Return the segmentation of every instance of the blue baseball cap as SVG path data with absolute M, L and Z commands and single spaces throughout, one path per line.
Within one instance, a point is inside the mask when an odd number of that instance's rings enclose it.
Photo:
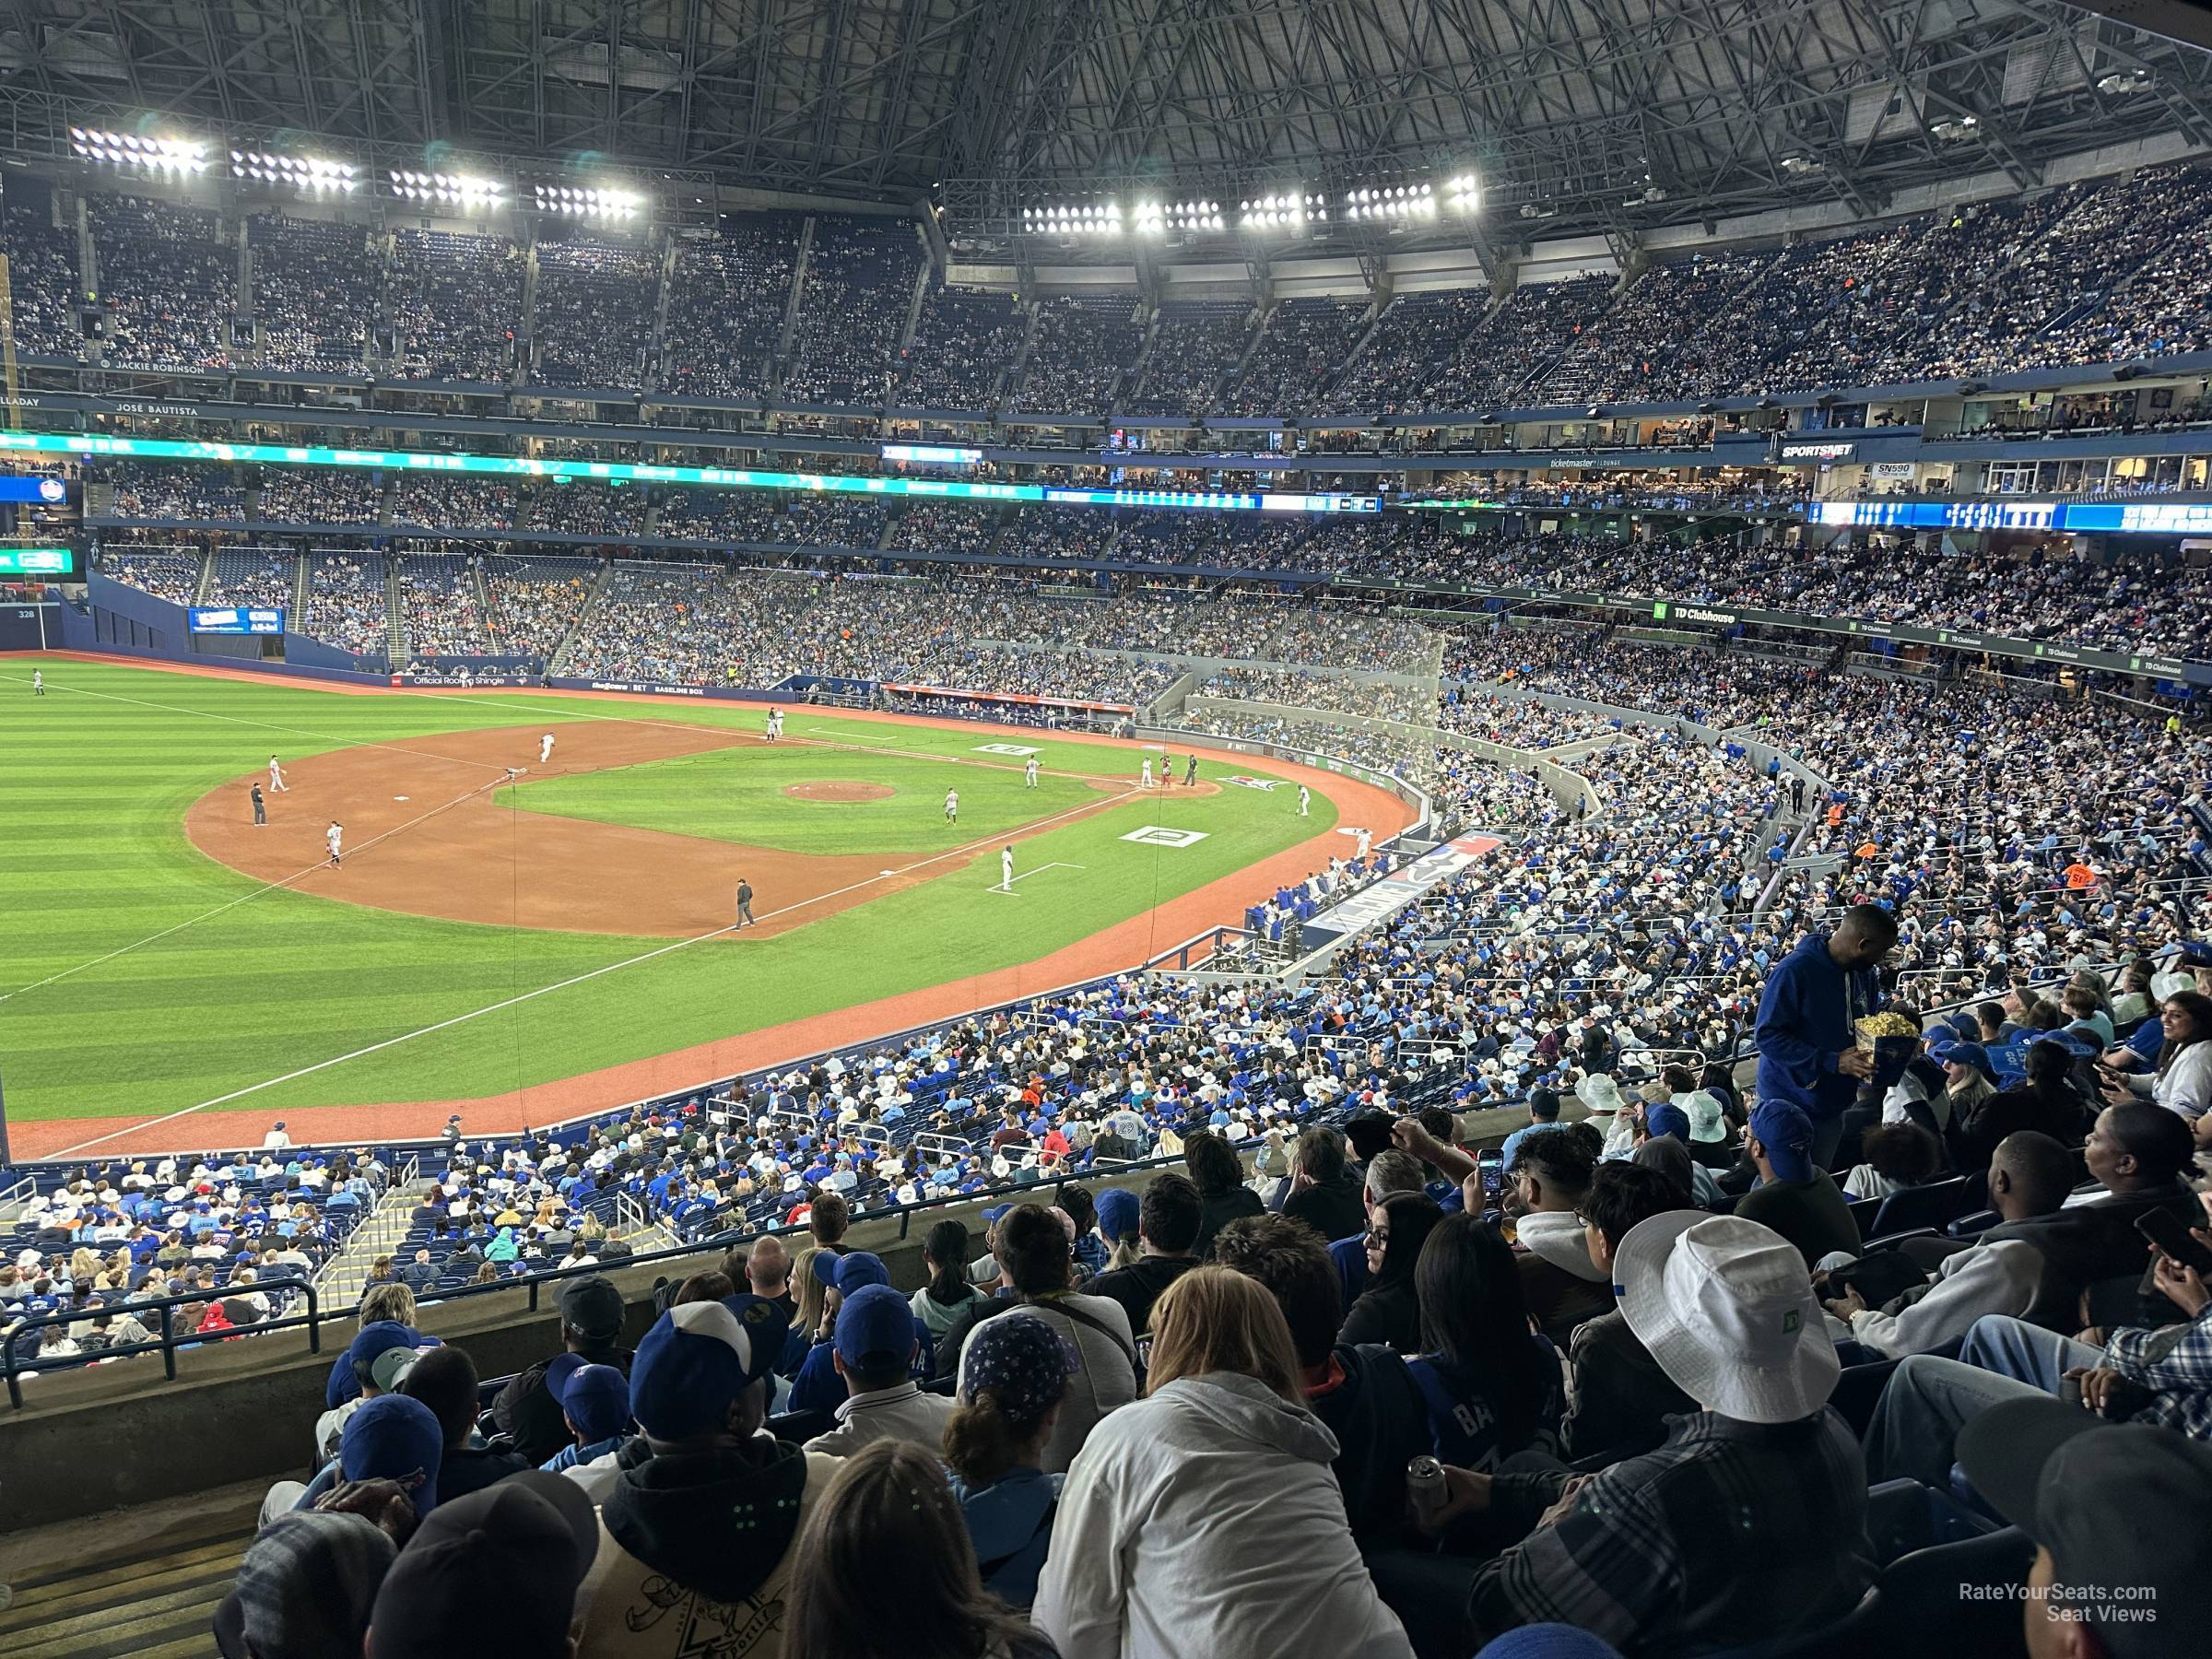
M 407 1394 L 385 1394 L 364 1402 L 348 1416 L 340 1439 L 339 1464 L 347 1480 L 382 1478 L 394 1480 L 407 1491 L 418 1516 L 428 1514 L 437 1502 L 437 1477 L 444 1447 L 444 1432 L 436 1416 L 420 1401 Z
M 547 1387 L 571 1424 L 592 1442 L 601 1441 L 623 1433 L 630 1419 L 629 1381 L 618 1367 L 588 1363 L 564 1371 L 558 1385 L 548 1370 Z
M 1945 1064 L 1955 1064 L 1970 1066 L 1980 1072 L 1993 1083 L 1995 1079 L 1994 1068 L 1985 1047 L 1978 1042 L 1960 1041 L 1947 1046 L 1937 1057 Z
M 1481 1649 L 1474 1659 L 1620 1659 L 1619 1651 L 1595 1635 L 1577 1627 L 1550 1623 L 1520 1626 L 1498 1637 Z
M 989 1225 L 994 1225 L 1016 1206 L 1009 1204 L 1001 1204 L 984 1208 L 982 1213 L 982 1218 Z
M 1688 1143 L 1690 1128 L 1688 1116 L 1684 1109 L 1670 1102 L 1657 1102 L 1647 1106 L 1643 1116 L 1649 1135 L 1653 1137 L 1668 1135 Z
M 750 1311 L 744 1317 L 721 1301 L 678 1304 L 661 1316 L 639 1345 L 629 1376 L 630 1411 L 642 1431 L 658 1441 L 677 1441 L 692 1438 L 724 1427 L 730 1406 L 771 1371 L 784 1345 L 785 1323 Z
M 837 1354 L 850 1369 L 878 1371 L 895 1360 L 902 1362 L 911 1356 L 916 1340 L 913 1316 L 904 1297 L 886 1284 L 870 1284 L 847 1294 L 836 1316 L 834 1340 Z
M 1756 1108 L 1750 1116 L 1751 1132 L 1765 1151 L 1777 1181 L 1794 1182 L 1812 1180 L 1817 1169 L 1811 1156 L 1813 1132 L 1809 1117 L 1802 1109 L 1782 1102 L 1768 1102 Z
M 415 1362 L 420 1339 L 417 1332 L 404 1324 L 392 1321 L 377 1321 L 362 1325 L 348 1347 L 347 1357 L 356 1380 L 387 1393 L 396 1389 Z
M 1100 1233 L 1109 1240 L 1118 1240 L 1137 1232 L 1141 1205 L 1137 1194 L 1125 1189 L 1114 1188 L 1100 1193 L 1094 1203 Z
M 870 1253 L 853 1252 L 841 1254 L 824 1249 L 811 1257 L 811 1269 L 817 1280 L 848 1296 L 863 1287 L 888 1285 L 888 1276 L 879 1257 Z

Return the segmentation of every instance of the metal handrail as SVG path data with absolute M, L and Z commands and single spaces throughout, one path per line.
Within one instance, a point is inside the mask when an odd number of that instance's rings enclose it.
M 20 1368 L 16 1359 L 17 1340 L 27 1331 L 76 1324 L 100 1316 L 156 1311 L 161 1315 L 159 1337 L 100 1349 L 94 1357 L 70 1357 L 60 1369 L 79 1370 L 108 1359 L 153 1351 L 161 1352 L 166 1378 L 176 1379 L 176 1347 L 304 1326 L 308 1330 L 310 1352 L 320 1353 L 321 1306 L 316 1288 L 307 1277 L 288 1277 L 253 1281 L 253 1293 L 296 1288 L 304 1295 L 308 1307 L 305 1314 L 288 1314 L 203 1338 L 195 1332 L 178 1335 L 171 1312 L 177 1306 L 226 1300 L 221 1289 L 155 1298 L 134 1298 L 90 1312 L 82 1309 L 19 1318 L 0 1337 L 0 1372 L 5 1372 L 12 1408 L 22 1408 L 21 1377 L 27 1371 L 35 1375 L 47 1369 L 36 1364 Z

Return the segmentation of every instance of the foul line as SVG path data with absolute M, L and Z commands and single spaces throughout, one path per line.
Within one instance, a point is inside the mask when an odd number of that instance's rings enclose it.
M 49 1155 L 53 1159 L 69 1159 L 117 1139 L 346 1064 L 588 982 L 679 951 L 703 941 L 738 931 L 733 926 L 713 929 L 500 1001 L 159 1116 L 140 1121 Z M 757 918 L 765 922 L 952 858 L 971 854 L 981 848 L 1006 844 L 1006 836 L 995 834 L 829 892 L 813 895 Z M 1023 827 L 1024 834 L 1062 819 L 1100 811 L 1131 798 L 1137 792 L 1132 790 L 1094 802 L 1088 802 Z
M 0 1004 L 133 952 L 273 891 L 286 888 L 328 865 L 325 857 L 285 877 L 265 884 L 240 897 L 139 940 L 35 982 L 0 994 Z M 504 783 L 504 779 L 484 783 L 359 844 L 347 854 L 355 856 L 423 822 Z

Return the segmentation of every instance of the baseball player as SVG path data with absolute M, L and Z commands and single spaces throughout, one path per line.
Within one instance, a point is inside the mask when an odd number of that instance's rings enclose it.
M 1355 830 L 1359 858 L 1362 863 L 1368 859 L 1372 837 L 1371 830 L 1362 827 Z
M 783 713 L 780 707 L 770 710 L 767 724 L 767 735 L 769 741 L 780 741 L 782 730 Z
M 1299 794 L 1299 815 L 1302 818 L 1310 815 L 1310 789 L 1301 783 Z
M 1194 752 L 1187 757 L 1184 782 L 1186 785 L 1194 785 L 1197 780 L 1198 759 Z
M 32 682 L 34 696 L 41 698 L 44 694 L 42 670 L 34 668 L 33 678 Z
M 1040 765 L 1037 758 L 1032 755 L 1025 763 L 1025 787 L 1035 790 L 1039 785 Z
M 540 753 L 540 763 L 542 767 L 547 763 L 555 747 L 555 737 L 550 732 L 541 735 Z
M 1014 871 L 1014 856 L 1010 846 L 1002 849 L 1001 862 L 1002 865 L 1002 888 L 1010 892 Z
M 268 771 L 271 792 L 288 792 L 288 787 L 284 781 L 281 773 L 277 756 L 272 753 L 268 762 Z
M 948 789 L 946 798 L 944 810 L 946 821 L 949 823 L 958 823 L 959 799 L 957 790 Z
M 255 827 L 266 827 L 266 818 L 265 796 L 260 783 L 257 780 L 252 786 L 251 796 L 253 823 Z
M 1147 755 L 1142 761 L 1140 789 L 1150 790 L 1156 787 L 1152 759 Z
M 341 824 L 333 819 L 326 830 L 326 840 L 329 854 L 328 862 L 331 868 L 342 868 L 341 848 L 343 832 Z

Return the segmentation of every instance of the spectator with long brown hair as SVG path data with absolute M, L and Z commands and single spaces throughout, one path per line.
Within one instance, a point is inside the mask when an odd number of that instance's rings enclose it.
M 793 1659 L 1050 1659 L 1053 1644 L 983 1587 L 958 1504 L 936 1461 L 917 1447 L 895 1441 L 877 1441 L 845 1460 L 806 1522 L 795 1548 L 782 1652 Z

